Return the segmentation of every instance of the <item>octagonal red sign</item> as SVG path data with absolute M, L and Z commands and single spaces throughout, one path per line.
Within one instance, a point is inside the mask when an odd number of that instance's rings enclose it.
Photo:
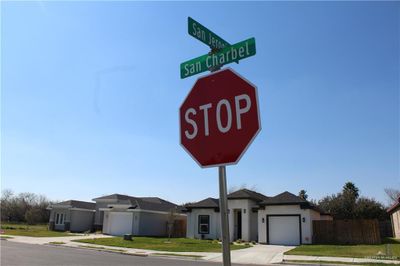
M 180 140 L 181 144 L 184 148 L 201 167 L 207 167 L 236 164 L 261 129 L 258 106 L 257 87 L 252 84 L 230 68 L 227 68 L 202 77 L 198 79 L 184 101 L 180 108 Z

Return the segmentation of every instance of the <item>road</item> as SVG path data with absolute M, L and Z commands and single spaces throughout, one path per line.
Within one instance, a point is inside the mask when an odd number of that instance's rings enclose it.
M 52 246 L 33 244 L 27 244 L 12 242 L 4 240 L 0 240 L 1 249 L 1 265 L 4 266 L 126 266 L 173 266 L 216 266 L 222 264 L 201 261 L 181 260 L 167 258 L 149 257 L 142 257 L 85 249 L 80 249 L 58 246 Z M 237 264 L 234 266 L 242 266 Z

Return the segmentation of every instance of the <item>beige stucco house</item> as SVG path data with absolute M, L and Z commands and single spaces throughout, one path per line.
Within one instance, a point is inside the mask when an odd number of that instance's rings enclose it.
M 393 233 L 393 237 L 398 238 L 400 239 L 400 196 L 397 201 L 392 207 L 388 209 L 388 213 L 390 214 L 392 226 Z
M 311 203 L 289 192 L 284 192 L 273 197 L 269 197 L 257 192 L 246 189 L 244 189 L 228 194 L 228 213 L 230 238 L 232 242 L 238 239 L 246 241 L 254 241 L 265 244 L 286 245 L 312 244 L 313 231 L 312 222 L 315 220 L 332 220 L 332 216 L 328 214 L 324 213 Z M 208 198 L 198 202 L 186 205 L 187 217 L 187 237 L 194 238 L 217 239 L 221 237 L 219 205 L 218 199 Z

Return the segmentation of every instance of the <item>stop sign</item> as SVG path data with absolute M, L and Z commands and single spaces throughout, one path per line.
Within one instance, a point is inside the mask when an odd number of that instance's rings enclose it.
M 244 153 L 252 141 L 261 129 L 259 116 L 257 92 L 256 86 L 252 84 L 230 68 L 227 68 L 198 79 L 184 101 L 180 108 L 180 138 L 181 144 L 184 148 L 201 167 L 222 166 L 220 165 L 236 164 Z

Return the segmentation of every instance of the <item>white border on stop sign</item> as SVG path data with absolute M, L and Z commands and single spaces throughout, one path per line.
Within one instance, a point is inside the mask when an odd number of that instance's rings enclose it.
M 258 89 L 256 85 L 255 85 L 246 78 L 245 78 L 237 72 L 230 67 L 225 68 L 208 74 L 197 78 L 192 87 L 183 101 L 178 110 L 179 124 L 179 142 L 182 147 L 201 168 L 207 168 L 223 166 L 233 165 L 237 164 L 240 160 L 261 130 L 261 120 L 259 108 L 258 91 Z M 222 164 L 216 164 L 204 166 L 200 164 L 197 160 L 186 148 L 182 143 L 181 140 L 181 131 L 180 110 L 191 92 L 195 85 L 199 80 L 215 74 L 225 70 L 230 70 L 248 83 L 255 88 L 255 93 L 257 106 L 258 124 L 259 128 L 252 138 L 248 143 L 236 161 L 234 162 Z

